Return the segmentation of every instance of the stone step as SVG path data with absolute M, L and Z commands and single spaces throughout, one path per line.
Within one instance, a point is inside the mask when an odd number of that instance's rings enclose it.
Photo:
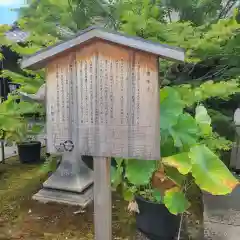
M 68 191 L 63 191 L 45 188 L 40 190 L 38 193 L 33 196 L 33 199 L 41 202 L 44 203 L 52 202 L 66 204 L 79 206 L 83 208 L 84 208 L 88 205 L 93 201 L 93 186 L 91 186 L 81 193 L 77 193 Z

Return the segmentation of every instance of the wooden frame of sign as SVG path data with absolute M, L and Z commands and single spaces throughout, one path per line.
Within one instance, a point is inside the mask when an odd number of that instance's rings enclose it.
M 37 53 L 22 61 L 22 67 L 37 69 L 45 67 L 47 71 L 47 117 L 48 151 L 54 152 L 57 146 L 61 146 L 61 141 L 66 140 L 72 142 L 77 149 L 79 154 L 84 155 L 94 156 L 94 182 L 95 240 L 112 240 L 111 225 L 111 202 L 110 157 L 117 157 L 141 159 L 160 159 L 160 128 L 159 83 L 158 79 L 159 57 L 180 61 L 184 61 L 184 50 L 147 41 L 142 39 L 129 37 L 115 32 L 111 32 L 101 28 L 93 27 L 81 32 L 72 39 Z

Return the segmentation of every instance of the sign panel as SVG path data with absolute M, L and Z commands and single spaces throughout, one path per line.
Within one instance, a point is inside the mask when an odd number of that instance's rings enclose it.
M 106 157 L 117 157 L 147 159 L 160 159 L 159 95 L 158 76 L 158 64 L 157 57 L 153 55 L 100 41 L 90 44 L 56 60 L 49 65 L 47 83 L 48 141 L 49 150 L 60 149 L 64 142 L 71 140 L 81 155 L 86 155 Z

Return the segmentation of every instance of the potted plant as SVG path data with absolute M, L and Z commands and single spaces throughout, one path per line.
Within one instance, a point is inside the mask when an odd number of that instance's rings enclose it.
M 17 144 L 19 159 L 22 163 L 30 163 L 39 162 L 41 157 L 41 142 L 36 140 L 34 135 L 35 135 L 41 132 L 42 126 L 40 125 L 34 125 L 29 128 L 29 126 L 27 130 L 24 134 L 26 136 L 23 136 L 18 142 L 17 140 Z
M 5 133 L 5 141 L 9 144 L 16 143 L 18 148 L 19 158 L 22 163 L 26 163 L 35 162 L 40 160 L 41 146 L 41 142 L 33 140 L 33 137 L 38 134 L 42 130 L 43 126 L 42 124 L 34 124 L 29 128 L 29 119 L 24 117 L 24 114 L 39 111 L 39 106 L 38 104 L 21 101 L 17 103 L 16 101 L 20 97 L 13 95 L 9 95 L 7 100 L 3 102 L 0 106 L 0 127 Z
M 159 239 L 169 240 L 174 238 L 180 227 L 180 214 L 185 212 L 191 204 L 186 197 L 186 192 L 190 185 L 195 182 L 200 188 L 200 189 L 215 195 L 224 195 L 232 192 L 239 182 L 231 173 L 217 155 L 212 150 L 212 139 L 216 138 L 216 134 L 212 131 L 211 120 L 204 105 L 198 105 L 195 110 L 195 117 L 184 111 L 185 106 L 178 91 L 170 87 L 165 87 L 160 90 L 160 103 L 161 107 L 160 111 L 161 159 L 157 161 L 129 159 L 116 159 L 117 164 L 115 168 L 112 168 L 112 183 L 113 189 L 121 189 L 124 199 L 129 201 L 129 210 L 136 212 L 136 220 L 137 228 L 152 240 Z

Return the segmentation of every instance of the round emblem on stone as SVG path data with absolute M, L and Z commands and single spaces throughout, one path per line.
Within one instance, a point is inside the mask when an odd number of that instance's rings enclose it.
M 65 151 L 70 152 L 74 149 L 74 145 L 72 141 L 70 140 L 68 140 L 63 143 L 63 144 Z

